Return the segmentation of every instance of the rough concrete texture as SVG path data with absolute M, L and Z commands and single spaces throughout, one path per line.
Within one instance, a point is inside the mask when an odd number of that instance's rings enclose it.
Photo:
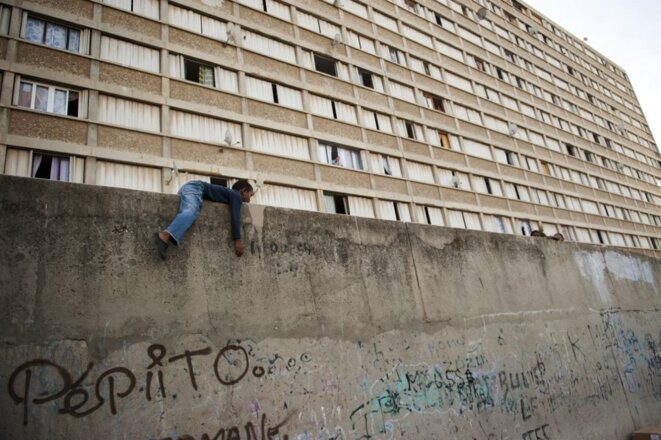
M 393 439 L 625 439 L 634 428 L 661 422 L 661 267 L 657 260 L 613 249 L 419 225 L 249 206 L 242 214 L 247 254 L 237 259 L 230 245 L 227 207 L 209 202 L 181 248 L 173 250 L 167 263 L 157 259 L 150 235 L 167 223 L 178 207 L 175 196 L 17 178 L 0 177 L 0 319 L 2 342 L 0 349 L 0 439 Z

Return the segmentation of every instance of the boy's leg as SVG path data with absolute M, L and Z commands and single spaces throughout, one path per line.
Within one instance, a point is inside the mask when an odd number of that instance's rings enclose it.
M 180 201 L 178 213 L 167 228 L 163 231 L 169 235 L 169 240 L 176 245 L 180 245 L 186 232 L 192 225 L 197 218 L 201 209 L 204 183 L 199 181 L 194 181 L 186 183 L 179 191 Z

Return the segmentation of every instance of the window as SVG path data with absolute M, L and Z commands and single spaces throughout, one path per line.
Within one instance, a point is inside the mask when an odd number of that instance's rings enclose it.
M 376 47 L 373 39 L 365 37 L 354 32 L 350 30 L 346 32 L 349 37 L 349 44 L 352 46 L 370 53 L 372 54 L 376 54 Z
M 384 155 L 376 153 L 370 153 L 370 158 L 372 171 L 376 173 L 383 174 L 390 176 L 398 177 L 402 177 L 401 168 L 400 162 L 398 158 Z
M 161 169 L 149 167 L 133 165 L 97 160 L 96 165 L 96 184 L 106 186 L 147 191 L 161 192 Z
M 225 138 L 229 136 L 232 139 L 231 146 L 236 147 L 242 145 L 241 126 L 238 124 L 229 122 L 215 118 L 170 109 L 170 129 L 173 136 L 196 139 L 197 140 L 214 144 L 222 143 Z M 158 106 L 153 110 L 154 114 L 151 118 L 156 126 L 158 114 Z M 137 120 L 138 124 L 142 118 L 146 121 L 142 124 L 147 124 L 147 115 L 142 116 L 138 114 L 135 118 L 141 118 Z M 129 107 L 132 111 L 139 111 L 140 107 L 134 110 Z
M 159 19 L 159 0 L 101 0 L 104 4 L 129 11 L 155 19 Z
M 85 117 L 83 110 L 84 108 L 81 102 L 81 92 L 67 89 L 56 86 L 39 83 L 18 78 L 17 85 L 14 96 L 14 105 L 40 111 L 75 117 Z
M 316 95 L 310 94 L 310 102 L 311 112 L 320 116 L 331 118 L 355 124 L 357 123 L 356 113 L 355 108 L 351 105 Z
M 226 23 L 204 15 L 199 14 L 193 10 L 169 4 L 168 7 L 170 25 L 177 26 L 192 32 L 204 35 L 204 36 L 225 42 L 228 40 L 229 36 Z
M 331 23 L 308 14 L 298 10 L 297 13 L 298 19 L 297 21 L 299 26 L 321 34 L 329 38 L 333 38 L 340 33 L 340 28 L 337 26 Z
M 311 211 L 317 211 L 317 207 L 316 192 L 312 190 L 308 190 L 285 186 L 269 184 L 259 190 L 255 195 L 253 202 L 257 204 L 291 209 L 295 209 Z
M 430 94 L 426 92 L 423 92 L 423 96 L 427 107 L 438 111 L 445 112 L 445 105 L 443 99 L 435 95 Z
M 160 72 L 160 51 L 136 44 L 103 35 L 101 38 L 101 51 L 100 55 L 101 59 L 127 66 L 145 70 L 156 73 Z
M 417 222 L 431 225 L 435 225 L 444 226 L 444 221 L 442 211 L 440 208 L 433 207 L 427 206 L 422 206 L 418 205 L 414 207 L 415 218 Z
M 26 40 L 46 45 L 54 48 L 66 50 L 73 52 L 86 53 L 89 45 L 89 31 L 84 31 L 64 25 L 46 21 L 25 13 L 24 17 L 23 32 L 23 36 Z
M 249 97 L 298 109 L 302 109 L 302 93 L 298 90 L 252 77 L 246 76 L 246 92 Z
M 48 153 L 7 147 L 4 174 L 25 177 L 33 177 L 53 180 L 83 183 L 85 158 L 73 156 L 64 156 Z
M 389 58 L 392 62 L 399 64 L 403 64 L 403 55 L 400 51 L 395 48 L 391 46 L 387 46 Z
M 234 72 L 217 66 L 213 66 L 203 62 L 186 58 L 181 55 L 169 54 L 169 75 L 179 78 L 214 87 L 231 92 L 238 93 L 238 75 Z
M 213 87 L 215 87 L 213 67 L 190 59 L 184 58 L 184 79 Z
M 238 2 L 247 6 L 251 7 L 287 21 L 291 21 L 289 6 L 274 0 L 238 0 Z
M 392 133 L 392 127 L 390 117 L 387 115 L 375 112 L 369 110 L 363 109 L 364 121 L 366 127 L 372 129 L 381 131 L 389 133 Z
M 49 154 L 38 154 L 36 153 L 32 155 L 32 177 L 52 180 L 65 181 L 69 181 L 69 158 L 67 157 L 56 156 Z
M 410 222 L 411 220 L 410 212 L 408 204 L 404 203 L 384 200 L 379 200 L 376 202 L 377 212 L 377 217 L 380 219 L 396 221 Z
M 318 149 L 319 160 L 323 163 L 360 170 L 364 169 L 360 153 L 359 151 L 343 147 L 339 147 L 335 145 L 319 142 Z
M 333 213 L 347 215 L 349 214 L 349 209 L 347 197 L 343 195 L 335 194 L 324 193 L 324 200 L 325 212 L 329 213 Z
M 252 127 L 252 149 L 259 151 L 306 160 L 310 160 L 310 156 L 308 142 L 306 138 L 289 135 L 255 127 Z
M 440 130 L 437 131 L 439 138 L 440 142 L 440 146 L 444 148 L 451 148 L 449 139 L 448 134 L 447 132 Z
M 374 83 L 372 77 L 372 73 L 369 72 L 363 69 L 358 68 L 358 75 L 360 82 L 360 84 L 366 87 L 374 89 Z
M 245 49 L 253 51 L 269 57 L 274 58 L 289 63 L 296 64 L 296 52 L 294 47 L 290 45 L 268 37 L 249 31 L 243 31 L 243 46 Z
M 325 57 L 315 53 L 314 58 L 315 70 L 324 73 L 334 76 L 337 76 L 336 63 L 335 59 Z
M 7 34 L 9 30 L 9 27 L 11 15 L 11 8 L 4 5 L 0 5 L 0 34 Z

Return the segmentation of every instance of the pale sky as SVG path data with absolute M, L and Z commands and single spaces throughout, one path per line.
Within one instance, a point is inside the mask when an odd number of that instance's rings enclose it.
M 661 79 L 661 0 L 527 0 L 523 1 L 578 38 L 588 37 L 587 44 L 626 71 L 629 77 L 658 147 L 661 148 Z

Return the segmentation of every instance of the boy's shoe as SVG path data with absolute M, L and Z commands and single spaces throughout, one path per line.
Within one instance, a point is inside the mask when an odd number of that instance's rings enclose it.
M 159 255 L 162 260 L 166 260 L 167 258 L 166 252 L 168 248 L 168 244 L 164 242 L 160 239 L 159 234 L 160 233 L 156 232 L 154 234 L 154 241 Z

